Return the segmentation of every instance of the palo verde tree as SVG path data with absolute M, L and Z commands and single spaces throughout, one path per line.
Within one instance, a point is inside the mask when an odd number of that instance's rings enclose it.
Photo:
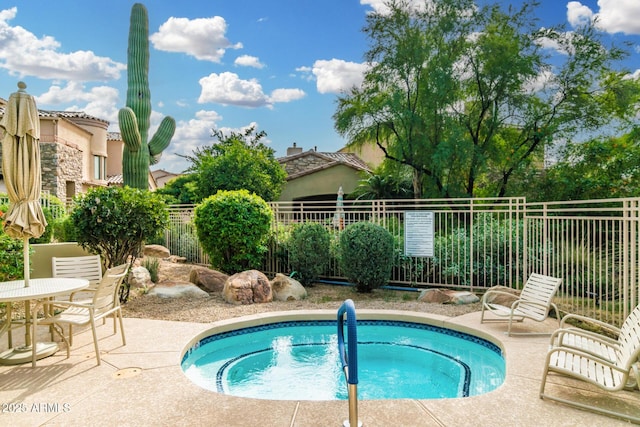
M 509 188 L 509 182 L 532 163 L 543 159 L 545 147 L 553 141 L 568 140 L 579 132 L 599 132 L 612 123 L 628 124 L 634 113 L 633 103 L 639 83 L 626 71 L 613 69 L 626 54 L 624 50 L 603 44 L 601 35 L 591 23 L 567 32 L 561 27 L 540 29 L 534 14 L 538 2 L 526 2 L 518 9 L 505 10 L 497 3 L 478 8 L 472 0 L 441 0 L 425 1 L 420 8 L 405 0 L 389 0 L 388 12 L 369 14 L 364 31 L 371 43 L 364 59 L 371 65 L 361 87 L 355 87 L 340 97 L 334 118 L 337 131 L 347 137 L 351 145 L 374 144 L 382 149 L 387 160 L 412 168 L 414 197 L 450 197 L 505 196 Z
M 242 133 L 231 132 L 228 136 L 219 130 L 213 130 L 213 136 L 218 140 L 210 146 L 195 149 L 193 155 L 183 156 L 192 164 L 187 171 L 193 173 L 196 178 L 198 197 L 202 200 L 222 190 L 231 191 L 243 189 L 255 194 L 266 201 L 277 200 L 285 183 L 286 173 L 275 157 L 275 151 L 260 140 L 267 135 L 264 131 L 255 133 L 255 127 L 249 127 Z

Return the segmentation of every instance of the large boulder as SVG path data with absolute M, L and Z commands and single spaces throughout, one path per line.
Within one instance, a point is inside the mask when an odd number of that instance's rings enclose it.
M 262 272 L 255 270 L 249 270 L 243 272 L 237 273 L 229 277 L 225 283 L 223 291 L 223 297 L 226 302 L 237 305 L 241 305 L 270 302 L 274 299 L 270 283 L 268 279 Z
M 294 301 L 304 299 L 307 297 L 307 291 L 301 283 L 296 280 L 281 273 L 277 273 L 274 279 L 272 280 L 271 285 L 273 293 L 273 299 L 279 301 Z
M 223 291 L 226 282 L 229 276 L 221 272 L 207 268 L 207 267 L 196 266 L 191 269 L 189 277 L 189 281 L 207 292 L 219 292 Z
M 469 304 L 478 302 L 479 298 L 473 293 L 466 291 L 458 291 L 447 289 L 424 289 L 418 298 L 418 301 L 431 303 L 452 304 Z
M 162 259 L 167 258 L 171 255 L 169 249 L 161 245 L 154 244 L 150 245 L 145 245 L 144 250 L 144 256 L 154 257 Z
M 162 298 L 179 298 L 183 297 L 190 298 L 205 298 L 210 297 L 208 293 L 191 283 L 182 282 L 171 285 L 173 286 L 155 286 L 149 293 L 149 295 L 153 295 Z
M 502 286 L 495 286 L 488 289 L 487 292 L 488 293 L 487 298 L 486 302 L 490 304 L 495 304 L 504 306 L 509 307 L 518 299 L 521 292 L 520 290 L 516 290 L 508 287 Z M 496 293 L 489 293 L 491 291 L 500 291 Z
M 145 267 L 141 266 L 137 266 L 132 268 L 129 273 L 128 278 L 128 282 L 131 288 L 136 289 L 148 289 L 154 286 L 154 283 L 152 282 L 150 273 Z

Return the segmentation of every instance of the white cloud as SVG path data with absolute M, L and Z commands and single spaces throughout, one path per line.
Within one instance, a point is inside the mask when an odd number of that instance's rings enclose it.
M 218 103 L 224 105 L 232 105 L 252 108 L 265 107 L 271 108 L 273 103 L 280 102 L 288 102 L 302 98 L 306 94 L 298 89 L 277 89 L 272 92 L 271 96 L 265 94 L 261 85 L 257 79 L 243 80 L 237 74 L 229 72 L 225 72 L 218 74 L 213 73 L 206 77 L 201 78 L 199 82 L 202 88 L 200 96 L 198 100 L 199 103 Z
M 57 105 L 72 105 L 65 108 L 66 111 L 82 111 L 89 115 L 105 120 L 109 121 L 112 126 L 117 125 L 117 119 L 119 95 L 118 90 L 114 88 L 106 86 L 100 86 L 94 87 L 87 91 L 86 87 L 81 82 L 70 82 L 64 87 L 57 85 L 52 85 L 46 93 L 35 97 L 38 105 L 56 106 Z
M 305 92 L 299 89 L 275 89 L 271 94 L 269 98 L 270 102 L 274 103 L 278 103 L 289 102 L 300 99 L 306 96 Z
M 225 36 L 227 26 L 224 18 L 217 16 L 209 18 L 200 18 L 192 20 L 185 18 L 172 17 L 160 26 L 159 31 L 151 35 L 150 39 L 156 49 L 164 51 L 185 53 L 201 60 L 219 62 L 227 49 L 238 49 L 243 47 L 241 43 L 232 44 Z
M 311 70 L 317 81 L 317 89 L 319 93 L 341 93 L 349 89 L 354 86 L 359 87 L 362 83 L 365 71 L 370 67 L 366 64 L 352 62 L 336 59 L 329 60 L 316 60 Z M 305 71 L 309 69 L 301 67 L 298 71 Z
M 576 27 L 587 25 L 592 22 L 593 18 L 593 11 L 588 7 L 577 1 L 571 1 L 567 3 L 567 19 L 570 25 L 575 28 Z
M 389 9 L 387 5 L 389 0 L 360 0 L 360 5 L 368 5 L 372 8 L 374 12 L 382 14 L 389 14 Z M 407 0 L 412 7 L 417 10 L 423 10 L 428 4 L 427 0 Z
M 235 65 L 252 67 L 260 69 L 264 68 L 264 66 L 257 57 L 248 55 L 242 55 L 237 58 L 234 62 Z
M 237 74 L 228 72 L 224 72 L 219 74 L 213 73 L 206 77 L 201 78 L 199 82 L 202 88 L 198 103 L 204 103 L 211 102 L 226 105 L 235 105 L 249 107 L 258 107 L 267 105 L 268 101 L 259 82 L 255 79 L 247 80 L 241 80 Z
M 15 7 L 10 9 L 0 11 L 0 67 L 8 70 L 11 75 L 26 76 L 33 76 L 43 79 L 59 79 L 79 81 L 105 81 L 119 78 L 122 70 L 126 69 L 126 65 L 114 61 L 109 58 L 97 56 L 91 51 L 77 51 L 70 53 L 62 53 L 58 51 L 60 43 L 50 36 L 44 36 L 39 38 L 24 28 L 19 26 L 12 27 L 9 23 L 16 16 L 18 9 Z
M 598 27 L 610 33 L 640 34 L 640 1 L 636 0 L 598 0 L 599 11 L 596 15 L 598 22 Z
M 596 20 L 598 28 L 606 32 L 611 33 L 640 34 L 640 1 L 636 0 L 598 0 L 598 4 L 599 10 L 595 13 L 587 6 L 577 1 L 571 1 L 567 3 L 567 18 L 570 24 L 574 27 L 584 25 Z

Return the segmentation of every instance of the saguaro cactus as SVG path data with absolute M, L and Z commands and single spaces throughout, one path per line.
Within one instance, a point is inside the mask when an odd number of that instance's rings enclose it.
M 175 120 L 168 116 L 163 119 L 157 131 L 149 142 L 147 142 L 150 122 L 151 108 L 150 92 L 148 79 L 149 57 L 148 15 L 146 7 L 139 3 L 132 6 L 128 44 L 128 85 L 126 106 L 119 111 L 119 124 L 122 137 L 125 144 L 123 155 L 123 183 L 128 186 L 141 189 L 148 189 L 148 180 L 149 166 L 158 162 L 162 152 L 169 144 L 175 131 Z

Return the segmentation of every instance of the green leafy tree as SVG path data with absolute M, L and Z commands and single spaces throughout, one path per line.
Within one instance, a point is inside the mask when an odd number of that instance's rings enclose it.
M 226 137 L 220 130 L 213 130 L 213 136 L 218 140 L 213 145 L 195 150 L 192 156 L 182 156 L 192 163 L 188 170 L 197 176 L 197 190 L 200 199 L 204 199 L 220 190 L 228 191 L 245 189 L 267 201 L 277 200 L 285 183 L 286 173 L 275 157 L 275 151 L 260 141 L 267 135 L 264 131 L 256 133 L 252 126 L 242 133 L 233 132 Z
M 74 226 L 77 240 L 80 245 L 92 253 L 101 255 L 107 269 L 128 262 L 132 265 L 142 252 L 144 242 L 154 238 L 165 229 L 168 224 L 168 212 L 163 199 L 160 195 L 139 189 L 127 187 L 100 187 L 90 189 L 87 193 L 77 196 L 74 200 L 74 207 L 70 215 L 71 220 Z M 121 301 L 126 301 L 128 297 L 128 286 L 121 295 Z
M 373 173 L 366 172 L 356 188 L 349 196 L 351 198 L 369 200 L 392 199 L 400 199 L 411 198 L 413 195 L 412 181 L 411 176 L 401 172 L 397 174 L 382 166 Z
M 227 273 L 232 274 L 249 269 L 256 269 L 260 267 L 267 249 L 266 245 L 273 217 L 273 213 L 267 203 L 260 197 L 245 190 L 231 191 L 220 190 L 214 195 L 209 197 L 196 207 L 194 220 L 198 238 L 204 251 L 209 255 L 212 267 L 221 269 Z
M 198 178 L 196 174 L 191 173 L 187 174 L 181 175 L 167 182 L 164 187 L 157 189 L 156 193 L 166 196 L 167 203 L 172 204 L 196 204 L 200 199 L 198 194 L 197 179 Z
M 532 180 L 530 184 L 521 190 L 529 200 L 536 201 L 565 200 L 583 200 L 609 198 L 634 197 L 640 196 L 640 141 L 632 134 L 628 134 L 622 137 L 599 139 L 593 139 L 580 143 L 567 144 L 561 152 L 559 161 Z
M 611 122 L 627 127 L 633 122 L 636 109 L 631 107 L 637 101 L 638 79 L 629 78 L 629 72 L 612 69 L 628 54 L 623 49 L 603 45 L 601 35 L 593 25 L 584 25 L 569 32 L 560 27 L 540 29 L 534 13 L 538 2 L 526 2 L 518 9 L 511 8 L 505 12 L 497 2 L 478 9 L 472 0 L 440 0 L 424 3 L 424 8 L 416 8 L 408 1 L 390 0 L 388 13 L 371 13 L 364 30 L 372 45 L 364 56 L 371 65 L 361 86 L 340 97 L 334 118 L 337 131 L 348 137 L 350 145 L 375 144 L 382 149 L 387 159 L 411 167 L 414 197 L 506 196 L 511 181 L 544 156 L 545 147 L 555 140 L 568 140 L 579 132 L 597 132 L 611 127 Z M 544 46 L 554 43 L 561 54 L 550 56 Z

